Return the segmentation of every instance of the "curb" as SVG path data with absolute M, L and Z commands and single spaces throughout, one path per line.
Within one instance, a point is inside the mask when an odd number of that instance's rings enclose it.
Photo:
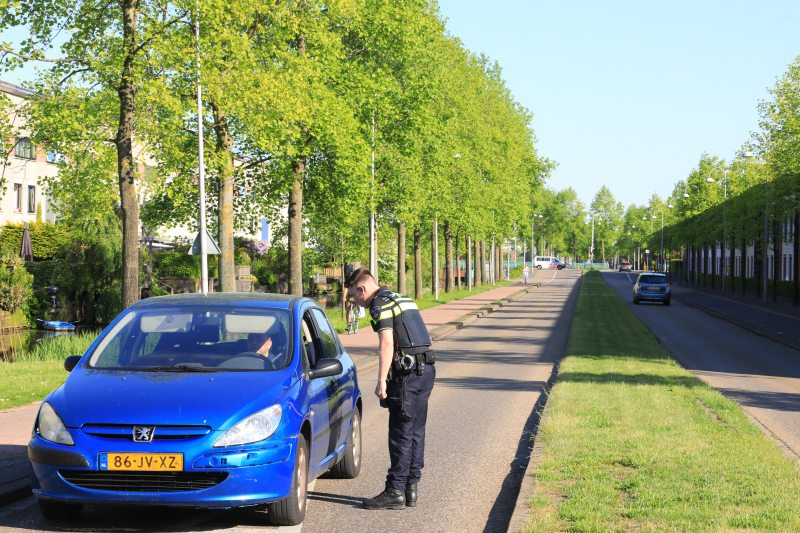
M 672 298 L 688 306 L 695 308 L 719 319 L 723 320 L 748 331 L 789 348 L 800 351 L 800 345 L 790 342 L 752 326 L 745 322 L 724 313 L 712 310 L 706 307 L 688 301 L 682 298 L 673 295 Z

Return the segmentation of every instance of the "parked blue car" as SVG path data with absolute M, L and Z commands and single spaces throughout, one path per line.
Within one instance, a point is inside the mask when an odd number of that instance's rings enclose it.
M 355 478 L 360 472 L 362 398 L 353 361 L 345 351 L 324 312 L 310 299 L 279 295 L 221 294 L 188 294 L 145 299 L 123 312 L 98 338 L 84 356 L 70 356 L 65 363 L 69 378 L 43 401 L 28 448 L 33 490 L 45 518 L 59 520 L 78 517 L 84 504 L 161 505 L 200 508 L 222 508 L 266 504 L 270 522 L 275 525 L 297 525 L 305 518 L 307 483 L 330 469 L 336 477 Z

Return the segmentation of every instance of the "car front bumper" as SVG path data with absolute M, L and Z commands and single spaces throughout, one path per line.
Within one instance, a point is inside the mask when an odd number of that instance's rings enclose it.
M 224 508 L 255 505 L 277 501 L 289 495 L 294 472 L 297 437 L 277 439 L 273 437 L 262 443 L 233 449 L 185 447 L 181 450 L 181 443 L 173 441 L 155 442 L 145 450 L 140 447 L 135 452 L 160 453 L 184 453 L 184 472 L 191 472 L 193 476 L 208 477 L 224 472 L 228 477 L 207 488 L 181 490 L 185 485 L 170 485 L 169 480 L 163 483 L 166 488 L 142 493 L 141 486 L 127 492 L 124 488 L 132 485 L 119 485 L 120 480 L 134 478 L 144 472 L 99 470 L 100 452 L 88 452 L 76 446 L 70 447 L 53 444 L 38 438 L 32 439 L 29 450 L 33 494 L 39 499 L 81 504 L 160 505 L 199 508 Z M 86 487 L 86 482 L 69 482 L 78 474 L 92 480 L 87 484 L 95 483 L 93 476 L 107 476 L 111 472 L 118 486 L 112 490 L 101 490 Z M 133 452 L 131 442 L 120 444 L 115 441 L 104 443 L 105 452 Z M 232 467 L 202 466 L 220 463 L 220 456 Z M 82 457 L 89 466 L 75 466 Z M 46 464 L 38 461 L 47 461 L 54 464 Z

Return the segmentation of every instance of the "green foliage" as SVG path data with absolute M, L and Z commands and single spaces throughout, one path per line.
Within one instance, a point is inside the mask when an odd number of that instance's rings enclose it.
M 253 276 L 255 276 L 257 280 L 257 284 L 269 287 L 274 286 L 277 281 L 277 277 L 273 272 L 265 259 L 258 258 L 253 261 L 251 271 Z
M 43 339 L 35 345 L 33 349 L 20 355 L 16 360 L 17 362 L 49 361 L 54 360 L 63 361 L 67 356 L 74 355 L 83 355 L 98 336 L 100 332 L 101 331 L 82 332 L 72 335 L 60 335 Z
M 29 230 L 34 260 L 51 259 L 57 255 L 60 250 L 70 239 L 70 231 L 63 225 L 39 222 L 29 223 Z M 6 223 L 0 230 L 0 246 L 8 246 L 19 255 L 25 223 Z
M 8 311 L 13 313 L 19 309 L 25 309 L 28 304 L 29 299 L 33 293 L 33 276 L 26 271 L 24 267 L 17 267 L 12 270 L 0 265 L 0 310 Z
M 241 248 L 236 248 L 234 255 L 234 265 L 238 266 L 251 265 L 251 260 L 248 248 L 239 247 Z
M 197 278 L 201 277 L 201 273 L 199 256 L 191 256 L 187 254 L 177 252 L 160 254 L 160 264 L 158 272 L 159 277 L 170 278 Z

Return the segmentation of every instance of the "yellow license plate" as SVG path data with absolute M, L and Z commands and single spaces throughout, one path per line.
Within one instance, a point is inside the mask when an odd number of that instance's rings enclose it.
M 150 471 L 183 471 L 183 454 L 138 453 L 107 453 L 100 456 L 100 470 Z
M 647 288 L 650 290 L 658 290 L 661 288 L 657 287 L 651 286 Z

